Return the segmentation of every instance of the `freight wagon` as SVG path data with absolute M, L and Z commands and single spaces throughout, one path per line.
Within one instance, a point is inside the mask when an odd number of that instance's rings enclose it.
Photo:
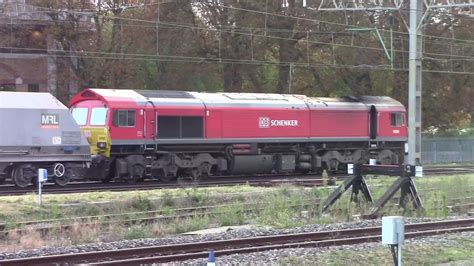
M 11 180 L 19 187 L 25 187 L 36 181 L 38 168 L 46 168 L 51 178 L 59 185 L 64 185 L 72 179 L 82 177 L 91 159 L 89 144 L 71 114 L 68 108 L 50 94 L 46 93 L 0 92 L 0 181 Z

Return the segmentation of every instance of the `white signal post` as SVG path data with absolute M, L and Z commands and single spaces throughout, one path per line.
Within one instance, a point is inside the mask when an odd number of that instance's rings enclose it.
M 388 245 L 391 247 L 392 253 L 396 258 L 393 259 L 396 261 L 396 266 L 402 266 L 402 246 L 404 242 L 405 228 L 404 224 L 404 220 L 402 216 L 387 216 L 382 218 L 382 244 Z M 395 246 L 396 248 L 396 253 L 395 250 Z
M 42 187 L 43 183 L 47 181 L 48 177 L 48 173 L 46 169 L 40 168 L 38 170 L 37 182 L 38 180 L 38 204 L 41 205 L 42 205 Z

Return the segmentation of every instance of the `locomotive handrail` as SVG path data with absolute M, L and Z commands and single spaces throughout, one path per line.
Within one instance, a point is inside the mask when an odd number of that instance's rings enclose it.
M 26 150 L 12 151 L 6 151 L 0 150 L 0 154 L 11 155 L 27 154 L 30 152 Z

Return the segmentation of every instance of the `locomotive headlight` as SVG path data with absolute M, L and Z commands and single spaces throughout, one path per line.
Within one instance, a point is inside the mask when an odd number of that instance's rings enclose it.
M 107 147 L 107 143 L 105 142 L 97 142 L 97 147 L 100 149 L 105 149 Z

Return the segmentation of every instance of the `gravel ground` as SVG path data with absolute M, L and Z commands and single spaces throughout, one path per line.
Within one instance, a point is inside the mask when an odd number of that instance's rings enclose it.
M 271 250 L 262 252 L 258 252 L 246 254 L 238 254 L 216 257 L 216 263 L 219 265 L 270 265 L 281 264 L 285 259 L 292 258 L 304 259 L 304 257 L 309 257 L 308 261 L 324 261 L 324 257 L 335 251 L 342 251 L 359 252 L 359 254 L 366 254 L 381 247 L 381 243 L 368 243 L 364 244 L 350 245 L 315 248 L 297 248 L 278 250 Z M 430 246 L 434 244 L 450 248 L 456 245 L 460 239 L 474 239 L 474 232 L 464 232 L 453 234 L 432 236 L 405 240 L 405 246 Z M 178 264 L 193 265 L 207 265 L 207 259 L 196 259 L 182 262 Z M 386 248 L 388 254 L 390 254 L 388 248 Z M 287 264 L 288 262 L 282 264 Z
M 9 253 L 0 253 L 0 262 L 4 259 L 22 258 L 26 257 L 50 255 L 87 252 L 89 251 L 110 250 L 138 247 L 161 245 L 217 240 L 241 238 L 250 237 L 292 233 L 312 232 L 355 228 L 375 226 L 380 226 L 382 220 L 362 220 L 357 222 L 343 223 L 338 224 L 310 225 L 289 229 L 245 229 L 233 230 L 223 233 L 200 235 L 181 235 L 165 238 L 154 239 L 154 238 L 131 240 L 127 240 L 104 243 L 98 243 L 81 245 L 69 247 L 47 247 L 39 249 L 32 249 Z M 424 222 L 438 220 L 444 220 L 442 219 L 416 218 L 405 218 L 405 224 Z

